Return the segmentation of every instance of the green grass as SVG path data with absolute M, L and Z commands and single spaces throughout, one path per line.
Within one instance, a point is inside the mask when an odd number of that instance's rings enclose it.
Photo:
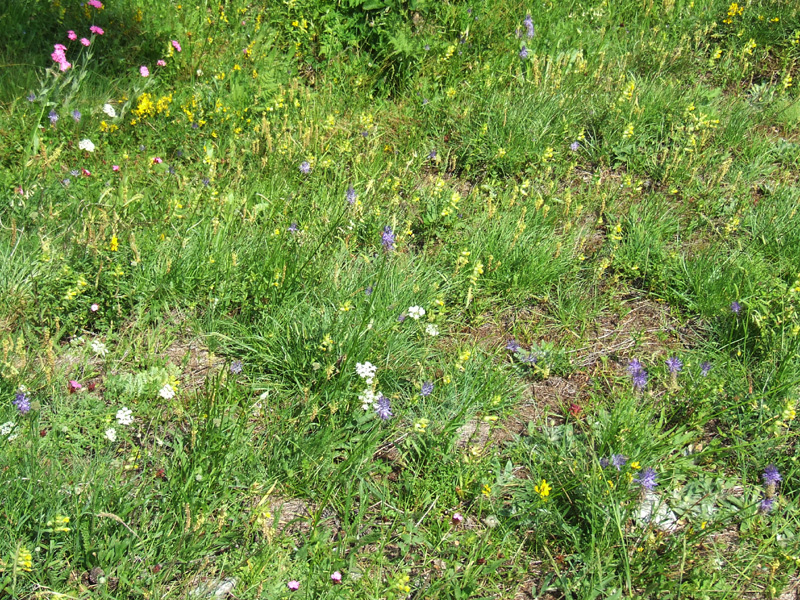
M 648 2 L 462 3 L 412 1 L 219 3 L 117 0 L 100 9 L 70 1 L 27 0 L 0 7 L 5 42 L 0 54 L 0 456 L 0 598 L 201 598 L 232 582 L 235 598 L 570 598 L 788 598 L 800 575 L 796 406 L 800 392 L 800 10 L 789 2 L 758 0 L 741 5 L 714 0 Z M 62 72 L 49 56 L 60 42 L 72 67 Z M 648 372 L 639 390 L 627 368 L 636 358 Z M 650 493 L 640 484 L 645 469 L 655 469 L 657 487 Z M 783 479 L 770 487 L 761 476 L 773 464 Z M 383 395 L 392 414 L 381 420 L 373 400 Z M 359 375 L 367 361 L 377 370 L 371 383 Z M 665 361 L 676 356 L 683 369 L 671 374 Z

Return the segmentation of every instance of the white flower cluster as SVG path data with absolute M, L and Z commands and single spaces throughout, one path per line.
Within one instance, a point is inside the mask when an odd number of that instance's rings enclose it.
M 421 317 L 425 316 L 426 313 L 425 309 L 419 306 L 411 306 L 407 312 L 409 317 L 415 320 L 419 320 Z
M 11 441 L 17 437 L 17 433 L 11 434 L 16 425 L 13 421 L 8 421 L 0 425 L 0 437 L 4 437 L 8 436 L 8 441 Z
M 112 118 L 116 118 L 116 112 L 114 108 L 110 103 L 105 103 L 102 109 L 105 114 Z
M 356 367 L 356 371 L 359 376 L 365 380 L 368 385 L 372 385 L 377 369 L 377 367 L 368 361 L 363 363 L 357 363 Z
M 90 152 L 95 152 L 95 146 L 91 140 L 87 139 L 83 139 L 78 143 L 79 149 L 84 150 Z
M 115 442 L 116 440 L 116 431 L 114 428 L 110 428 L 105 431 L 105 437 L 111 442 Z
M 97 355 L 103 357 L 108 354 L 108 350 L 104 343 L 97 339 L 92 341 L 91 347 L 93 352 Z
M 364 380 L 368 387 L 358 396 L 362 404 L 362 409 L 366 411 L 373 407 L 382 394 L 375 389 L 375 376 L 377 371 L 377 367 L 368 361 L 363 363 L 357 363 L 356 368 L 357 374 Z
M 117 411 L 116 416 L 117 422 L 121 425 L 125 426 L 129 425 L 133 423 L 134 419 L 132 412 L 129 408 L 123 407 Z
M 166 384 L 159 390 L 159 394 L 163 399 L 167 400 L 171 399 L 175 397 L 175 392 L 170 384 Z
M 371 388 L 366 388 L 363 393 L 359 395 L 359 399 L 362 403 L 362 409 L 366 411 L 370 409 L 377 401 L 381 394 L 375 391 Z
M 437 336 L 439 335 L 439 331 L 438 327 L 434 324 L 433 323 L 429 323 L 428 325 L 427 323 L 425 330 L 427 334 L 433 337 Z

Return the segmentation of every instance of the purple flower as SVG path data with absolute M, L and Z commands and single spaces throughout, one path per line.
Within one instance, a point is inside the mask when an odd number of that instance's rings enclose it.
M 627 457 L 623 455 L 619 454 L 612 454 L 610 464 L 614 466 L 618 471 L 622 469 L 620 468 L 625 465 L 627 461 Z
M 287 588 L 291 591 L 295 591 L 299 590 L 300 586 L 300 582 L 295 580 L 294 580 L 287 582 Z
M 374 289 L 372 285 L 370 285 L 365 288 L 364 292 L 366 296 L 370 296 L 372 294 L 373 290 Z
M 296 222 L 292 222 L 288 228 L 286 229 L 290 232 L 295 233 L 298 231 L 298 225 Z
M 671 357 L 666 360 L 666 364 L 668 368 L 670 373 L 677 373 L 681 371 L 683 367 L 682 361 L 676 357 Z
M 397 319 L 399 323 L 403 323 L 406 319 L 408 315 L 404 311 L 404 313 L 399 314 Z
M 342 575 L 339 571 L 335 571 L 331 576 L 332 583 L 335 584 L 341 584 L 342 580 Z
M 762 476 L 765 486 L 774 486 L 783 479 L 774 464 L 769 464 L 765 469 Z
M 643 390 L 647 383 L 648 375 L 646 371 L 640 370 L 632 375 L 632 384 L 635 390 Z
M 765 514 L 770 512 L 773 510 L 774 506 L 775 499 L 771 497 L 767 497 L 769 498 L 764 498 L 761 502 L 759 506 L 759 512 Z
M 355 204 L 357 198 L 357 194 L 353 186 L 349 186 L 346 192 L 346 198 L 347 202 L 351 205 Z
M 378 400 L 375 406 L 375 410 L 377 415 L 383 420 L 387 420 L 394 415 L 393 414 L 390 409 L 390 401 L 386 396 L 381 395 Z
M 599 462 L 601 467 L 602 468 L 606 468 L 610 463 L 609 459 L 605 457 L 602 457 Z
M 73 118 L 77 123 L 81 120 L 81 116 L 82 116 L 79 110 L 75 109 L 76 110 L 73 110 L 71 114 Z
M 574 141 L 574 142 L 570 144 L 570 150 L 574 152 L 577 152 L 580 147 L 580 143 L 578 141 Z
M 55 125 L 59 118 L 59 117 L 55 110 L 51 109 L 48 116 L 51 123 L 51 125 Z
M 536 364 L 538 357 L 536 353 L 532 351 L 525 352 L 520 349 L 516 352 L 518 353 L 518 359 L 523 363 L 527 364 L 532 365 Z
M 632 359 L 627 367 L 627 370 L 630 375 L 633 375 L 639 372 L 644 370 L 643 366 L 637 358 Z
M 516 340 L 512 338 L 513 339 L 509 339 L 505 347 L 508 351 L 515 352 L 521 348 L 519 344 Z
M 645 489 L 649 491 L 653 491 L 658 484 L 656 482 L 657 474 L 655 470 L 650 467 L 646 467 L 641 473 L 639 477 L 633 479 L 634 482 L 638 483 Z
M 437 157 L 437 152 L 434 148 L 428 155 L 428 159 L 433 160 L 435 160 Z
M 382 233 L 382 245 L 386 251 L 390 251 L 394 250 L 395 236 L 390 226 L 386 225 Z
M 706 361 L 701 364 L 701 372 L 702 376 L 706 377 L 709 373 L 712 368 L 712 366 L 710 362 Z
M 741 310 L 741 306 L 738 301 L 734 301 L 730 306 L 731 311 L 735 314 L 739 314 Z
M 532 20 L 532 16 L 529 14 L 527 14 L 523 22 L 523 23 L 526 28 L 527 32 L 527 36 L 529 39 L 534 37 L 535 33 L 535 28 Z
M 433 382 L 427 381 L 427 382 L 423 383 L 420 394 L 423 398 L 428 396 L 433 392 L 434 386 Z
M 21 391 L 16 393 L 15 399 L 13 403 L 21 414 L 25 415 L 30 411 L 31 407 L 30 400 L 28 395 Z
M 210 185 L 210 179 L 206 177 L 205 176 L 202 180 L 202 184 L 207 187 Z
M 311 166 L 309 162 L 305 161 L 300 164 L 299 170 L 300 168 L 301 173 L 305 174 L 309 174 L 311 171 Z
M 197 129 L 199 128 L 199 124 L 197 122 L 193 122 L 191 126 L 192 126 L 193 129 Z
M 243 364 L 241 360 L 236 360 L 231 364 L 230 368 L 230 372 L 233 374 L 237 375 L 241 373 L 243 369 Z
M 27 96 L 27 100 L 30 102 L 34 102 L 36 99 L 36 97 L 34 93 L 32 92 Z
M 519 57 L 524 60 L 528 58 L 529 54 L 527 47 L 523 45 L 519 53 Z

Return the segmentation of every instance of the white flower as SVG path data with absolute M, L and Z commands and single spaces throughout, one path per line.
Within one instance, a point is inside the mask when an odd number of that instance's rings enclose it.
M 117 422 L 121 425 L 126 426 L 132 424 L 134 420 L 131 409 L 124 407 L 117 411 L 116 416 Z
M 108 354 L 108 350 L 104 343 L 97 339 L 94 339 L 91 346 L 94 353 L 102 357 Z
M 408 309 L 408 316 L 415 320 L 417 320 L 424 316 L 426 312 L 422 307 L 418 306 L 413 306 Z
M 105 431 L 105 437 L 111 442 L 115 442 L 116 440 L 116 431 L 114 428 L 110 428 Z
M 15 423 L 11 420 L 0 425 L 0 436 L 5 436 L 9 435 L 15 426 Z
M 377 369 L 377 367 L 368 361 L 364 363 L 357 363 L 356 368 L 357 373 L 360 377 L 364 379 L 368 385 L 371 385 L 375 376 Z
M 425 330 L 427 334 L 431 336 L 435 336 L 439 335 L 439 330 L 437 326 L 435 324 L 429 323 L 428 325 L 427 323 Z
M 116 118 L 116 112 L 114 108 L 110 103 L 106 103 L 103 107 L 102 109 L 105 114 L 112 118 Z
M 160 389 L 159 394 L 162 398 L 167 400 L 171 399 L 175 397 L 175 392 L 170 384 L 166 384 Z
M 95 145 L 88 139 L 84 139 L 79 142 L 79 149 L 84 150 L 90 152 L 94 152 L 95 148 Z
M 366 388 L 363 393 L 359 395 L 359 399 L 362 403 L 362 409 L 366 411 L 375 403 L 380 396 L 380 393 L 374 391 L 370 388 Z

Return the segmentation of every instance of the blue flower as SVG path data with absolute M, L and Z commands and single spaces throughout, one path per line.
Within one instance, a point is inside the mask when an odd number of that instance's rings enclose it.
M 519 57 L 524 60 L 528 58 L 529 54 L 527 47 L 523 45 L 519 53 Z
M 765 469 L 762 476 L 765 486 L 775 485 L 783 479 L 774 464 L 769 464 Z
M 31 407 L 30 400 L 28 395 L 21 391 L 16 393 L 15 399 L 13 403 L 21 414 L 25 415 L 30 411 Z
M 577 141 L 575 141 L 570 144 L 570 150 L 574 152 L 577 152 L 580 147 L 580 143 Z
M 347 201 L 350 205 L 354 205 L 357 198 L 357 194 L 353 186 L 349 186 L 346 192 L 346 199 Z
M 670 373 L 677 373 L 681 371 L 683 367 L 682 361 L 676 357 L 671 357 L 666 360 L 666 364 L 668 368 Z
M 702 376 L 706 377 L 709 373 L 712 368 L 712 366 L 710 362 L 706 361 L 700 365 L 701 369 L 701 372 Z
M 375 410 L 377 415 L 383 420 L 387 420 L 393 416 L 390 407 L 390 402 L 388 398 L 382 395 L 381 395 L 378 400 L 375 406 Z
M 534 24 L 532 20 L 532 16 L 529 14 L 527 14 L 523 22 L 526 28 L 527 32 L 527 36 L 529 39 L 534 37 L 535 33 L 535 29 Z
M 73 110 L 71 114 L 73 118 L 77 123 L 81 120 L 81 116 L 82 116 L 79 110 L 75 109 L 76 110 Z
M 394 250 L 395 239 L 396 237 L 392 230 L 390 226 L 387 225 L 384 229 L 382 233 L 382 244 L 385 250 L 390 251 Z
M 230 368 L 230 372 L 233 374 L 237 375 L 241 373 L 243 369 L 243 364 L 241 360 L 236 360 L 231 364 Z
M 423 383 L 420 394 L 423 398 L 428 396 L 433 392 L 434 386 L 433 382 L 427 381 L 427 382 Z
M 311 166 L 309 162 L 307 161 L 303 161 L 300 165 L 299 170 L 304 174 L 309 174 L 311 171 Z
M 627 457 L 621 454 L 612 454 L 610 464 L 614 466 L 618 471 L 627 463 Z
M 48 116 L 51 123 L 51 125 L 55 125 L 59 118 L 59 117 L 55 110 L 51 109 Z
M 657 474 L 655 470 L 650 467 L 646 467 L 641 473 L 639 477 L 633 479 L 633 481 L 641 485 L 645 489 L 649 491 L 653 491 L 658 484 L 656 482 Z
M 734 301 L 730 306 L 731 311 L 735 314 L 739 314 L 741 310 L 741 306 L 739 302 L 738 301 Z

